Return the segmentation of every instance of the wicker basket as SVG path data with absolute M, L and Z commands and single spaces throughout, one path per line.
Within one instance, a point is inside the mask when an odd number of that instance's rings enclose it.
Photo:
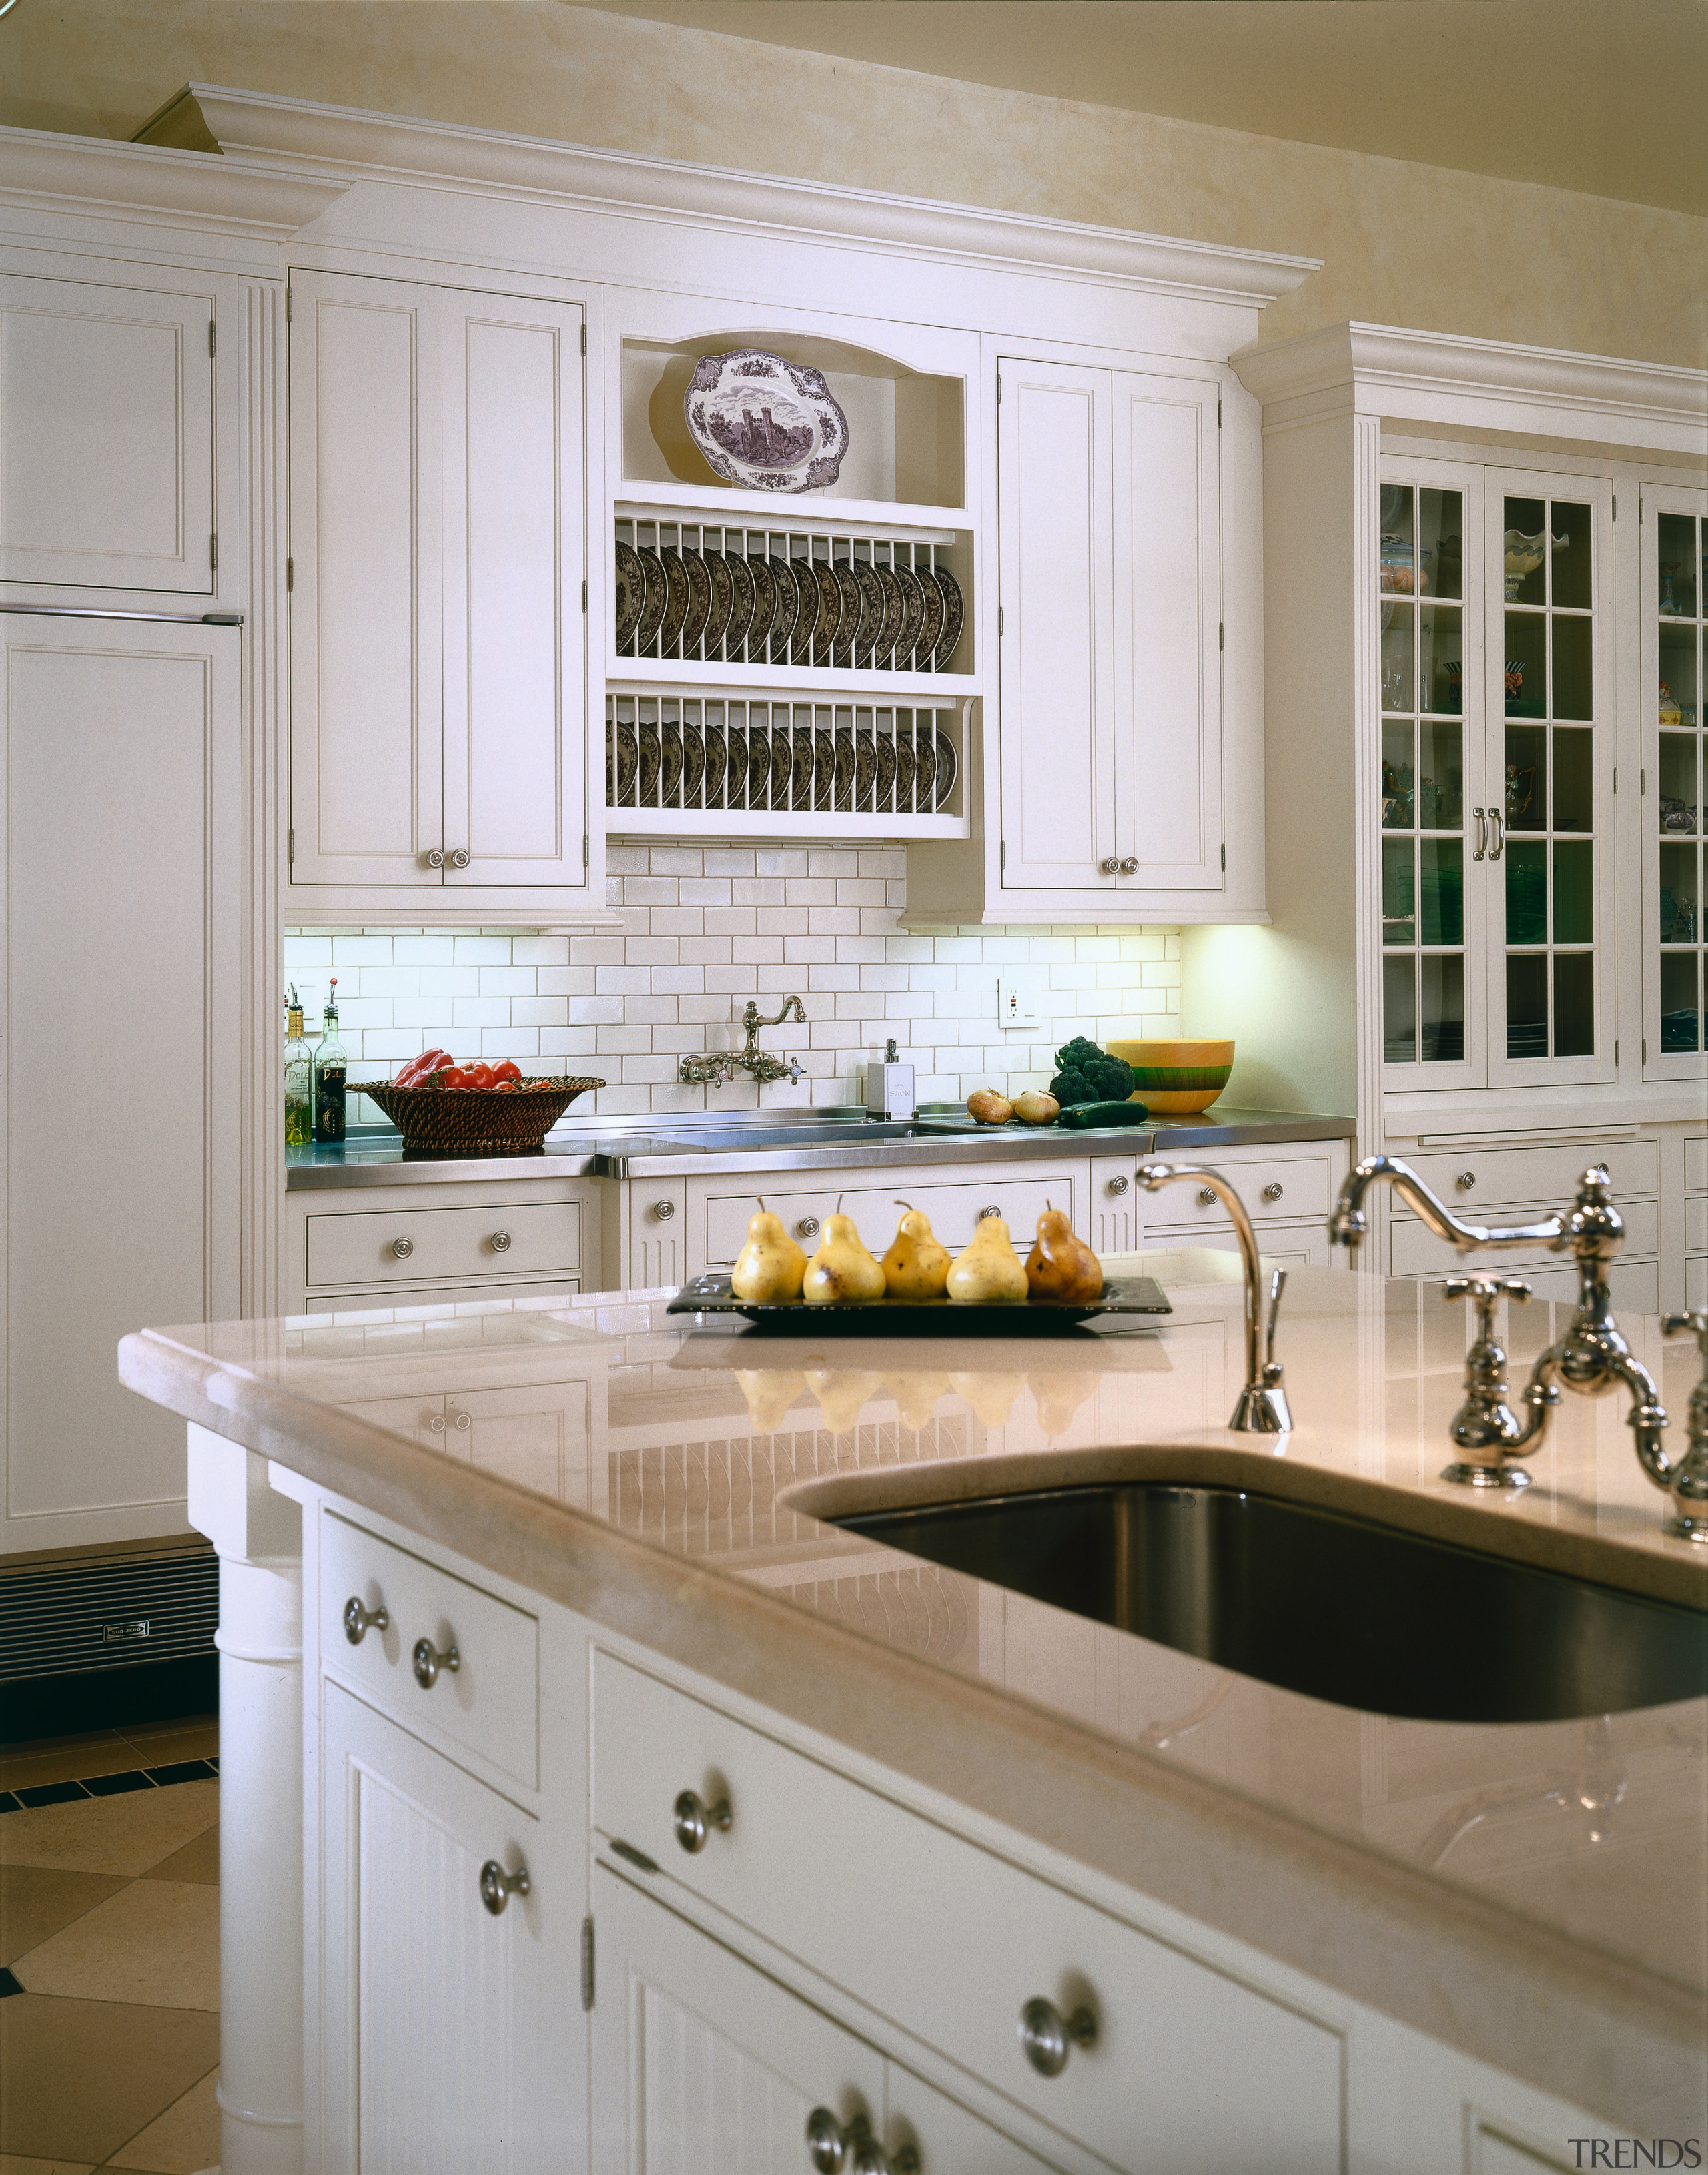
M 510 1089 L 399 1088 L 388 1084 L 358 1083 L 360 1089 L 399 1128 L 406 1149 L 447 1155 L 501 1155 L 542 1150 L 545 1135 L 577 1096 L 605 1085 L 599 1078 L 527 1078 Z

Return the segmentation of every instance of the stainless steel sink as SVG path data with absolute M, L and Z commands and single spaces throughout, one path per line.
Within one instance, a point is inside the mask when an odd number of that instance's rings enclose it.
M 1233 1489 L 1133 1482 L 843 1516 L 833 1521 L 849 1531 L 1292 1691 L 1353 1708 L 1441 1722 L 1512 1722 L 1555 1720 L 1661 1704 L 1708 1693 L 1708 1615 L 1412 1534 L 1394 1527 Z
M 852 1120 L 843 1122 L 812 1122 L 772 1126 L 743 1125 L 738 1128 L 724 1123 L 700 1126 L 674 1125 L 648 1126 L 650 1138 L 688 1143 L 695 1147 L 742 1151 L 762 1147 L 807 1147 L 921 1137 L 936 1137 L 936 1129 L 903 1121 Z

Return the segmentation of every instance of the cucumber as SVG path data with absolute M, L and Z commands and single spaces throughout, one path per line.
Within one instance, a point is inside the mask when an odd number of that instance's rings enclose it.
M 1114 1100 L 1065 1106 L 1055 1121 L 1059 1128 L 1085 1129 L 1119 1126 L 1136 1126 L 1147 1122 L 1148 1113 L 1145 1105 L 1135 1100 Z

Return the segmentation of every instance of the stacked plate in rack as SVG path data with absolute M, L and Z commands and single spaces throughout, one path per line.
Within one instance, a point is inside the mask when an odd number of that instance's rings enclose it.
M 606 729 L 606 802 L 612 808 L 906 816 L 944 813 L 951 805 L 959 771 L 957 743 L 935 712 L 797 708 L 803 721 L 793 721 L 790 705 L 615 697 L 609 701 Z

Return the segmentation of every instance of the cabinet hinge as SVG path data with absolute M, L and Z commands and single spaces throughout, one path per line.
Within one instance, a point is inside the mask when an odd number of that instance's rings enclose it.
M 1615 1064 L 1617 1068 L 1619 1062 L 1620 1041 L 1616 1038 L 1614 1050 Z
M 595 1935 L 594 1917 L 588 1916 L 582 1921 L 581 1940 L 581 1997 L 583 2011 L 591 2011 L 595 2005 Z
M 1646 1040 L 1645 1037 L 1640 1043 L 1641 1055 L 1641 1061 L 1646 1066 Z
M 1218 431 L 1223 427 L 1223 401 L 1218 398 L 1217 407 L 1217 420 Z
M 1000 373 L 999 369 L 996 374 L 995 380 L 995 396 L 996 403 L 1000 405 L 1002 397 Z
M 1000 842 L 1000 853 L 999 865 L 1000 870 L 1006 870 L 1006 838 Z
M 580 351 L 583 357 L 588 354 L 588 332 L 585 322 L 580 326 Z
M 286 562 L 286 585 L 287 592 L 294 591 L 294 558 L 288 556 Z
M 1640 767 L 1640 798 L 1646 795 L 1646 767 Z
M 294 827 L 287 830 L 287 864 L 294 864 Z
M 1003 607 L 999 604 L 998 611 L 998 628 L 999 640 L 1003 636 Z
M 583 612 L 586 613 L 588 608 L 588 582 L 584 578 L 581 585 L 581 606 Z
M 1223 623 L 1218 623 L 1218 653 L 1222 653 L 1225 648 L 1225 630 Z
M 648 1874 L 656 1874 L 659 1869 L 657 1863 L 636 1847 L 620 1839 L 613 1839 L 610 1845 L 612 1852 Z
M 1221 846 L 1220 860 L 1221 871 L 1225 873 L 1226 866 L 1226 849 L 1225 843 Z
M 1644 523 L 1646 511 L 1645 503 L 1640 496 L 1639 504 L 1639 518 L 1640 527 Z
M 1619 774 L 1618 767 L 1614 766 L 1613 769 L 1613 792 L 1616 796 L 1619 792 Z
M 1617 493 L 1611 495 L 1611 518 L 1613 523 L 1617 523 Z
M 215 322 L 210 317 L 209 330 L 209 352 L 210 358 L 215 356 L 217 350 L 217 335 Z
M 210 569 L 217 570 L 218 562 L 217 533 L 210 533 L 209 540 Z
M 589 834 L 584 833 L 583 841 L 583 862 L 584 870 L 590 865 L 590 843 Z
M 287 282 L 285 297 L 285 314 L 287 323 L 291 322 L 293 316 L 293 290 Z

